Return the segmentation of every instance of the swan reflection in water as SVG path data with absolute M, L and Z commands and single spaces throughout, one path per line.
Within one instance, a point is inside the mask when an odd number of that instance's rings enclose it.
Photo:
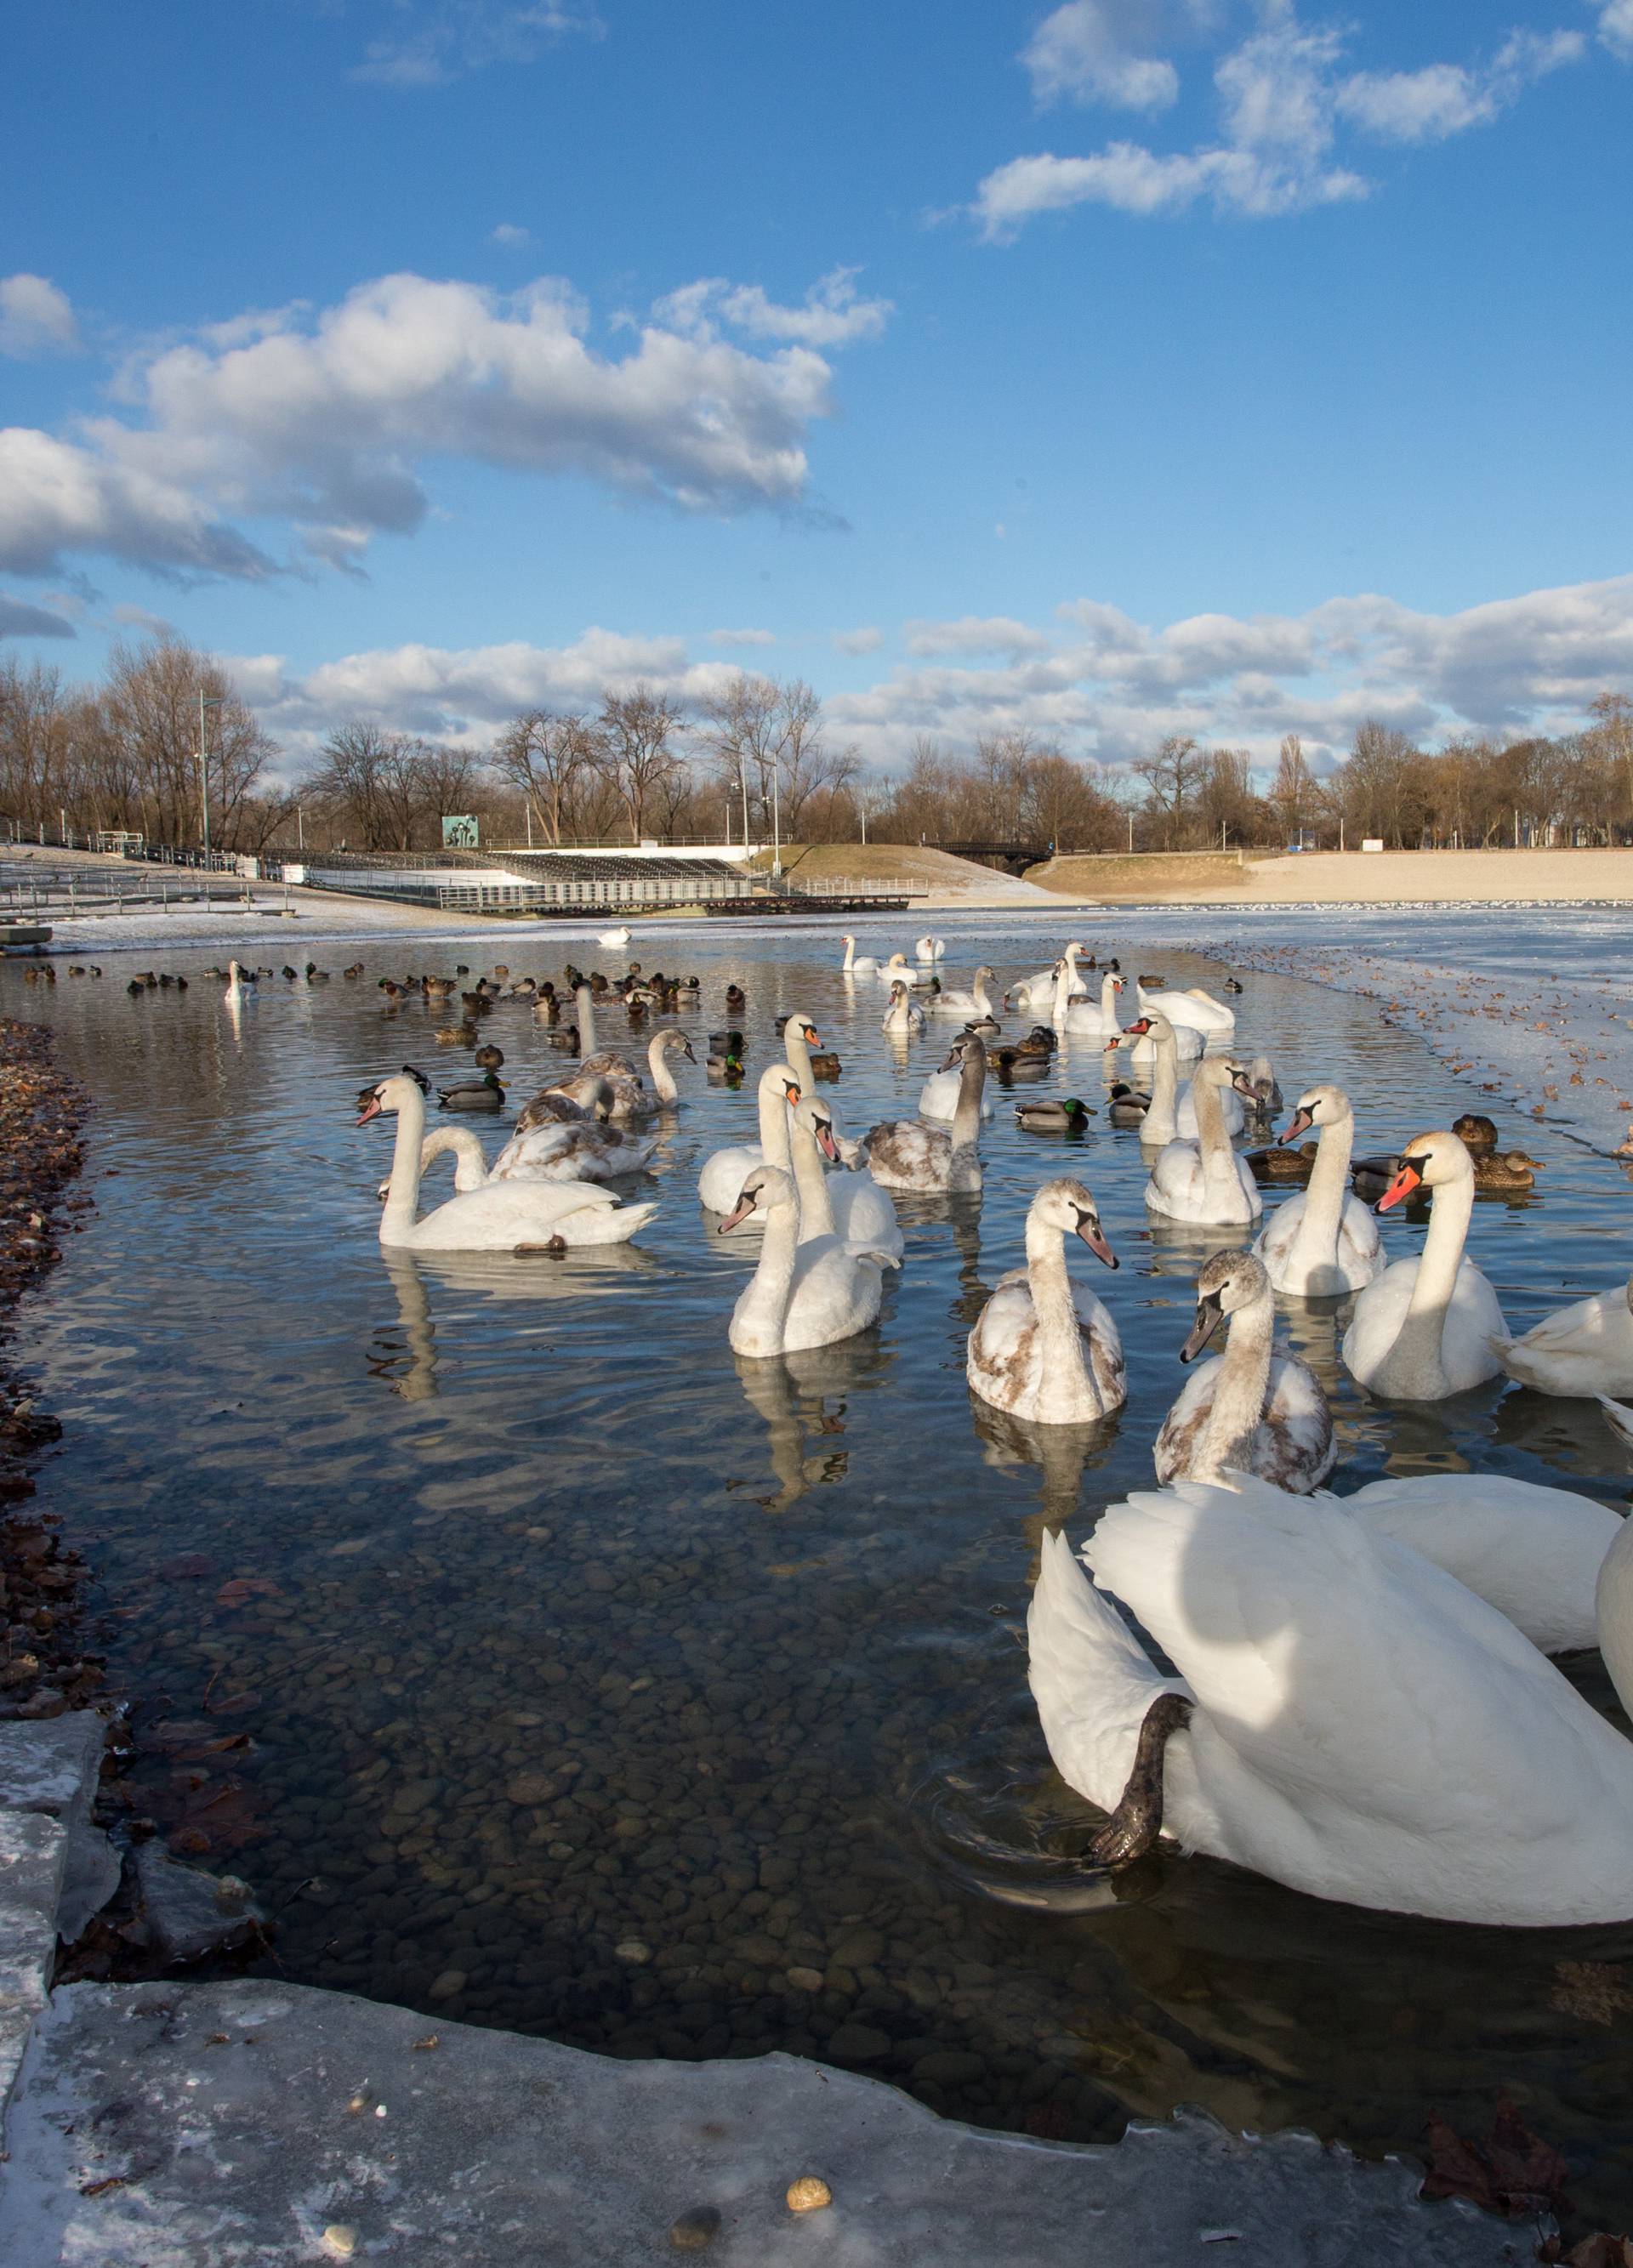
M 871 1331 L 825 1346 L 772 1358 L 734 1357 L 738 1378 L 750 1408 L 765 1425 L 769 1459 L 777 1488 L 762 1493 L 755 1482 L 728 1481 L 728 1490 L 748 1491 L 763 1510 L 779 1513 L 788 1510 L 815 1487 L 841 1484 L 849 1476 L 849 1449 L 838 1445 L 845 1434 L 848 1399 L 861 1389 L 881 1384 L 895 1359 Z
M 432 1287 L 462 1297 L 539 1305 L 610 1296 L 632 1289 L 630 1279 L 660 1271 L 661 1264 L 650 1254 L 628 1244 L 571 1249 L 563 1255 L 520 1257 L 499 1252 L 423 1255 L 399 1248 L 381 1248 L 381 1259 L 396 1297 L 397 1323 L 377 1330 L 367 1361 L 371 1375 L 388 1381 L 395 1393 L 410 1401 L 432 1400 L 438 1394 L 436 1336 L 431 1298 Z
M 1036 1556 L 1043 1532 L 1060 1527 L 1076 1511 L 1085 1471 L 1104 1464 L 1112 1454 L 1118 1436 L 1118 1411 L 1086 1425 L 1040 1424 L 1024 1420 L 970 1395 L 970 1408 L 975 1432 L 982 1445 L 983 1462 L 998 1470 L 1030 1464 L 1039 1471 L 1041 1481 L 1038 1508 L 1025 1516 L 1024 1528 L 1035 1557 L 1027 1580 L 1037 1575 Z

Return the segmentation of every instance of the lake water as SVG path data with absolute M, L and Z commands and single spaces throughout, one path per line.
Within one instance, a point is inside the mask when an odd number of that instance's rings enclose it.
M 643 928 L 630 952 L 704 977 L 692 1035 L 743 1022 L 751 1077 L 733 1093 L 687 1064 L 654 1182 L 662 1208 L 632 1250 L 558 1260 L 384 1258 L 375 1235 L 391 1123 L 354 1130 L 356 1089 L 410 1060 L 435 1075 L 467 1061 L 432 1044 L 433 1012 L 386 1010 L 375 977 L 467 962 L 556 976 L 580 932 L 365 946 L 366 978 L 343 981 L 353 942 L 314 947 L 329 985 L 265 981 L 234 1029 L 200 953 L 166 955 L 192 987 L 128 998 L 110 933 L 104 980 L 26 988 L 15 964 L 0 971 L 4 1011 L 54 1023 L 65 1067 L 91 1088 L 89 1224 L 29 1314 L 30 1359 L 67 1431 L 39 1493 L 91 1562 L 111 1681 L 135 1714 L 137 1803 L 210 1865 L 243 1873 L 277 1921 L 280 1973 L 623 2055 L 707 2057 L 787 2049 L 863 2069 L 972 2122 L 1085 2140 L 1187 2101 L 1260 2132 L 1295 2124 L 1371 2150 L 1418 2147 L 1429 2109 L 1483 2133 L 1500 2089 L 1579 2167 L 1578 2201 L 1611 2227 L 1633 2208 L 1633 1928 L 1553 1933 L 1453 1928 L 1324 1905 L 1216 1863 L 1158 1855 L 1114 1885 L 1078 1861 L 1096 1817 L 1054 1778 L 1026 1686 L 1024 1612 L 1045 1525 L 1083 1537 L 1101 1506 L 1151 1480 L 1150 1442 L 1179 1387 L 1198 1243 L 1147 1225 L 1138 1141 L 1099 1120 L 1081 1142 L 1023 1136 L 1001 1091 L 979 1200 L 902 1202 L 908 1254 L 874 1331 L 784 1366 L 738 1364 L 725 1329 L 756 1244 L 709 1234 L 694 1191 L 701 1158 L 753 1132 L 753 1078 L 772 1057 L 774 1017 L 804 1008 L 845 1062 L 829 1097 L 850 1133 L 911 1110 L 944 1044 L 933 1034 L 898 1064 L 879 1035 L 883 988 L 841 980 L 831 927 Z M 970 1398 L 963 1341 L 997 1276 L 1017 1263 L 1030 1194 L 1061 1169 L 1090 1182 L 1122 1270 L 1078 1259 L 1124 1334 L 1130 1401 L 1100 1429 L 1027 1432 Z M 1439 1409 L 1370 1405 L 1337 1366 L 1331 1315 L 1290 1324 L 1334 1403 L 1343 1490 L 1388 1470 L 1493 1469 L 1628 1501 L 1629 1470 L 1592 1407 L 1491 1388 Z M 1362 1148 L 1392 1148 L 1478 1098 L 1372 1006 L 1284 976 L 1248 976 L 1237 1045 L 1272 1054 L 1285 1095 L 1331 1077 L 1356 1098 Z M 1477 1204 L 1471 1246 L 1517 1324 L 1622 1274 L 1622 1170 L 1532 1120 L 1503 1128 L 1547 1164 L 1532 1198 Z M 1182 984 L 1221 982 L 1222 968 L 1156 940 L 1247 932 L 1239 914 L 1080 923 L 1090 946 Z M 990 960 L 1004 979 L 1046 964 L 1066 931 L 1055 921 L 943 917 L 950 972 Z M 487 1020 L 520 1098 L 561 1067 L 523 1004 Z M 1036 1092 L 1104 1098 L 1098 1046 L 1076 1042 Z M 1572 1673 L 1599 1706 L 1615 1702 L 1594 1656 Z M 1422 1223 L 1389 1217 L 1390 1253 L 1415 1248 Z M 750 1005 L 728 1020 L 722 992 L 735 977 Z

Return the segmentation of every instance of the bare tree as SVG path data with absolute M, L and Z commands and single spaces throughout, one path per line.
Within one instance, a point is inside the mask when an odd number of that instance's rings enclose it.
M 703 745 L 713 754 L 720 782 L 760 807 L 768 823 L 773 802 L 781 813 L 786 835 L 796 839 L 811 798 L 825 793 L 835 796 L 857 777 L 861 759 L 853 747 L 833 750 L 825 738 L 820 698 L 804 680 L 782 681 L 739 671 L 702 703 Z
M 1297 733 L 1289 733 L 1281 740 L 1276 773 L 1267 799 L 1284 837 L 1301 835 L 1314 809 L 1315 784 L 1304 753 L 1301 738 Z
M 1194 738 L 1174 734 L 1165 738 L 1154 755 L 1135 760 L 1128 770 L 1145 783 L 1148 792 L 1148 808 L 1154 825 L 1162 834 L 1164 849 L 1182 848 L 1193 817 L 1195 796 L 1208 773 L 1208 762 Z
M 491 766 L 498 778 L 521 790 L 545 842 L 557 845 L 562 841 L 564 819 L 572 813 L 577 790 L 595 766 L 595 754 L 592 733 L 582 716 L 534 709 L 517 717 L 503 731 L 492 751 Z
M 653 803 L 661 783 L 682 766 L 683 760 L 671 744 L 671 737 L 684 718 L 680 702 L 645 683 L 636 685 L 627 695 L 607 695 L 597 722 L 595 739 L 596 763 L 616 789 L 630 826 L 632 841 L 639 843 L 646 831 L 648 806 Z

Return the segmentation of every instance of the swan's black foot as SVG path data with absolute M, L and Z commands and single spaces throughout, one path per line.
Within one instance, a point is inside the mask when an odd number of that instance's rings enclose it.
M 1139 1734 L 1134 1764 L 1122 1797 L 1105 1828 L 1090 1842 L 1087 1856 L 1097 1864 L 1117 1868 L 1146 1855 L 1156 1843 L 1162 1830 L 1164 1803 L 1164 1758 L 1167 1741 L 1189 1720 L 1193 1705 L 1181 1695 L 1167 1692 L 1159 1697 L 1148 1710 Z

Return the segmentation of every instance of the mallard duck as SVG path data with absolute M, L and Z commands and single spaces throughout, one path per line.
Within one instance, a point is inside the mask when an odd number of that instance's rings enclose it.
M 447 1047 L 474 1045 L 477 1035 L 476 1027 L 468 1023 L 436 1027 L 433 1031 L 433 1037 L 439 1045 Z
M 1245 991 L 1245 986 L 1233 976 L 1228 976 L 1224 981 L 1223 988 L 1226 992 L 1239 995 Z
M 1477 1192 L 1523 1190 L 1532 1188 L 1536 1172 L 1542 1169 L 1542 1163 L 1522 1151 L 1515 1150 L 1505 1152 L 1470 1152 Z
M 1495 1152 L 1498 1137 L 1495 1123 L 1484 1114 L 1466 1113 L 1452 1123 L 1452 1130 L 1473 1154 Z
M 1076 1098 L 1040 1100 L 1018 1106 L 1016 1110 L 1016 1123 L 1023 1130 L 1035 1133 L 1080 1132 L 1086 1128 L 1087 1120 L 1097 1113 Z
M 330 982 L 329 972 L 319 968 L 314 964 L 307 963 L 303 973 L 308 984 Z
M 1319 1145 L 1312 1141 L 1292 1150 L 1276 1145 L 1246 1152 L 1244 1159 L 1257 1182 L 1263 1184 L 1289 1184 L 1302 1186 L 1309 1182 Z
M 504 1064 L 505 1057 L 502 1050 L 495 1045 L 486 1044 L 476 1049 L 473 1060 L 477 1067 L 482 1071 L 497 1072 Z
M 565 1026 L 557 1025 L 547 1032 L 548 1043 L 553 1048 L 567 1053 L 578 1054 L 580 1047 L 580 1033 L 578 1025 L 574 1022 Z
M 359 978 L 365 972 L 365 964 L 359 961 L 347 967 L 343 973 L 346 979 L 352 980 Z M 426 980 L 428 989 L 430 980 Z
M 745 1008 L 747 1005 L 746 992 L 735 983 L 728 986 L 725 996 L 725 1003 L 728 1010 L 735 1012 Z
M 1011 1077 L 1017 1073 L 1038 1072 L 1047 1067 L 1057 1045 L 1054 1035 L 1043 1026 L 1036 1024 L 1026 1035 L 1014 1044 L 994 1050 L 988 1059 L 1002 1077 Z
M 442 1108 L 463 1111 L 499 1110 L 505 1104 L 505 1088 L 491 1071 L 485 1072 L 480 1081 L 466 1080 L 438 1092 Z
M 299 972 L 293 966 L 284 964 L 281 973 L 284 979 L 291 982 L 299 981 Z M 394 995 L 401 991 L 402 987 L 388 983 L 385 988 Z
M 1108 1116 L 1115 1125 L 1138 1125 L 1142 1123 L 1151 1107 L 1152 1096 L 1149 1091 L 1137 1089 L 1119 1081 L 1111 1088 L 1108 1104 Z

